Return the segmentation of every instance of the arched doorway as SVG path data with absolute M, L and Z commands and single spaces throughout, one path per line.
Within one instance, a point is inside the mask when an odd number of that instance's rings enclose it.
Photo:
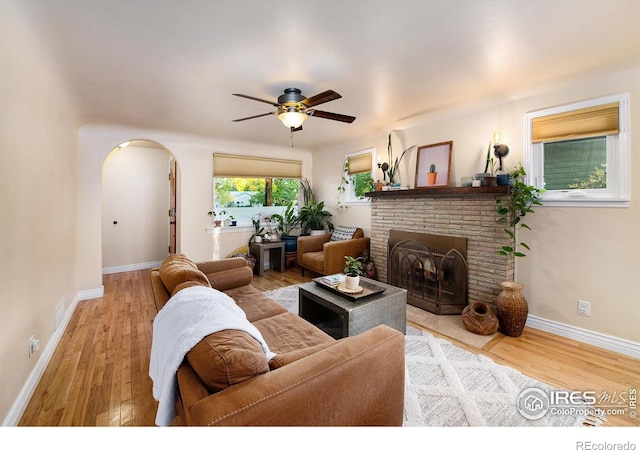
M 102 273 L 114 273 L 153 267 L 158 265 L 170 253 L 177 252 L 176 230 L 178 223 L 177 193 L 178 165 L 172 153 L 165 147 L 154 141 L 139 139 L 124 142 L 112 150 L 105 160 L 102 169 Z

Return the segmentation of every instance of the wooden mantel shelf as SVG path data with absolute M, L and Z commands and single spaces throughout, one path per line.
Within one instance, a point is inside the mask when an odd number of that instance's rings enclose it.
M 409 197 L 413 198 L 420 197 L 434 197 L 457 196 L 493 195 L 505 195 L 509 193 L 509 186 L 496 186 L 494 187 L 442 187 L 420 188 L 403 190 L 383 191 L 375 191 L 366 193 L 364 196 L 379 199 L 405 197 Z

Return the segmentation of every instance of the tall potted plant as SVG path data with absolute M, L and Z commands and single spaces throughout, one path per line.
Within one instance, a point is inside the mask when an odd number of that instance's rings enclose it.
M 319 234 L 324 233 L 325 227 L 332 231 L 333 228 L 333 224 L 329 218 L 333 215 L 324 209 L 324 202 L 320 202 L 312 200 L 300 209 L 300 223 L 304 234 Z
M 505 256 L 523 257 L 527 255 L 521 249 L 531 250 L 528 244 L 522 241 L 518 242 L 517 237 L 517 231 L 523 228 L 531 230 L 529 226 L 523 222 L 523 218 L 528 214 L 534 213 L 533 206 L 543 205 L 540 200 L 540 194 L 544 193 L 544 189 L 539 189 L 529 185 L 524 182 L 526 175 L 527 174 L 521 164 L 509 174 L 510 180 L 509 198 L 506 202 L 501 199 L 496 200 L 499 223 L 505 224 L 504 232 L 509 236 L 510 244 L 502 246 L 497 251 L 498 255 Z
M 292 231 L 297 228 L 300 223 L 300 217 L 297 213 L 297 209 L 293 201 L 288 204 L 288 205 L 283 215 L 277 214 L 272 214 L 272 219 L 278 221 L 278 226 L 277 228 L 281 234 L 281 238 L 285 244 L 285 252 L 290 253 L 297 251 L 297 236 L 293 235 Z
M 387 170 L 387 173 L 389 177 L 389 181 L 391 185 L 397 182 L 397 177 L 400 163 L 405 154 L 411 149 L 415 147 L 415 145 L 411 146 L 403 151 L 399 158 L 397 156 L 394 162 L 392 158 L 392 154 L 391 133 L 388 136 L 388 154 L 389 166 Z
M 522 257 L 527 256 L 522 249 L 531 250 L 528 244 L 518 239 L 517 232 L 522 229 L 532 230 L 523 220 L 526 215 L 534 212 L 533 207 L 541 204 L 540 195 L 544 190 L 525 184 L 526 173 L 521 164 L 510 173 L 510 187 L 508 200 L 496 199 L 498 222 L 505 225 L 504 231 L 508 236 L 510 241 L 509 245 L 503 245 L 497 250 L 497 254 L 506 257 Z M 497 314 L 502 332 L 508 336 L 517 337 L 522 334 L 528 314 L 528 302 L 521 292 L 523 287 L 520 283 L 509 281 L 500 283 L 503 289 L 499 294 L 496 302 Z

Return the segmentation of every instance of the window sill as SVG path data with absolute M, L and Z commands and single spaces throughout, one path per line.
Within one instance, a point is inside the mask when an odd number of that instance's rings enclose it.
M 206 227 L 206 235 L 222 234 L 233 233 L 243 233 L 249 231 L 253 231 L 253 226 L 249 225 L 241 226 L 232 226 L 224 227 L 226 226 L 216 227 Z
M 613 208 L 628 208 L 630 205 L 630 200 L 553 200 L 541 199 L 543 206 L 558 207 L 583 207 L 596 208 L 600 207 Z
M 368 206 L 371 204 L 370 199 L 371 198 L 367 198 L 367 199 L 359 201 L 346 201 L 345 200 L 344 205 L 349 206 Z

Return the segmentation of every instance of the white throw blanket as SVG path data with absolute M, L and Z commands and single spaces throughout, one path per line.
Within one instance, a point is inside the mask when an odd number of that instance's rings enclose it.
M 156 419 L 156 424 L 160 426 L 168 426 L 175 417 L 175 404 L 177 396 L 177 380 L 176 373 L 187 352 L 209 334 L 226 329 L 241 330 L 246 332 L 260 343 L 268 360 L 275 356 L 269 349 L 258 329 L 246 319 L 246 315 L 228 295 L 214 289 L 200 286 L 195 286 L 180 291 L 161 309 L 154 320 L 149 374 L 153 381 L 153 396 L 159 403 Z

